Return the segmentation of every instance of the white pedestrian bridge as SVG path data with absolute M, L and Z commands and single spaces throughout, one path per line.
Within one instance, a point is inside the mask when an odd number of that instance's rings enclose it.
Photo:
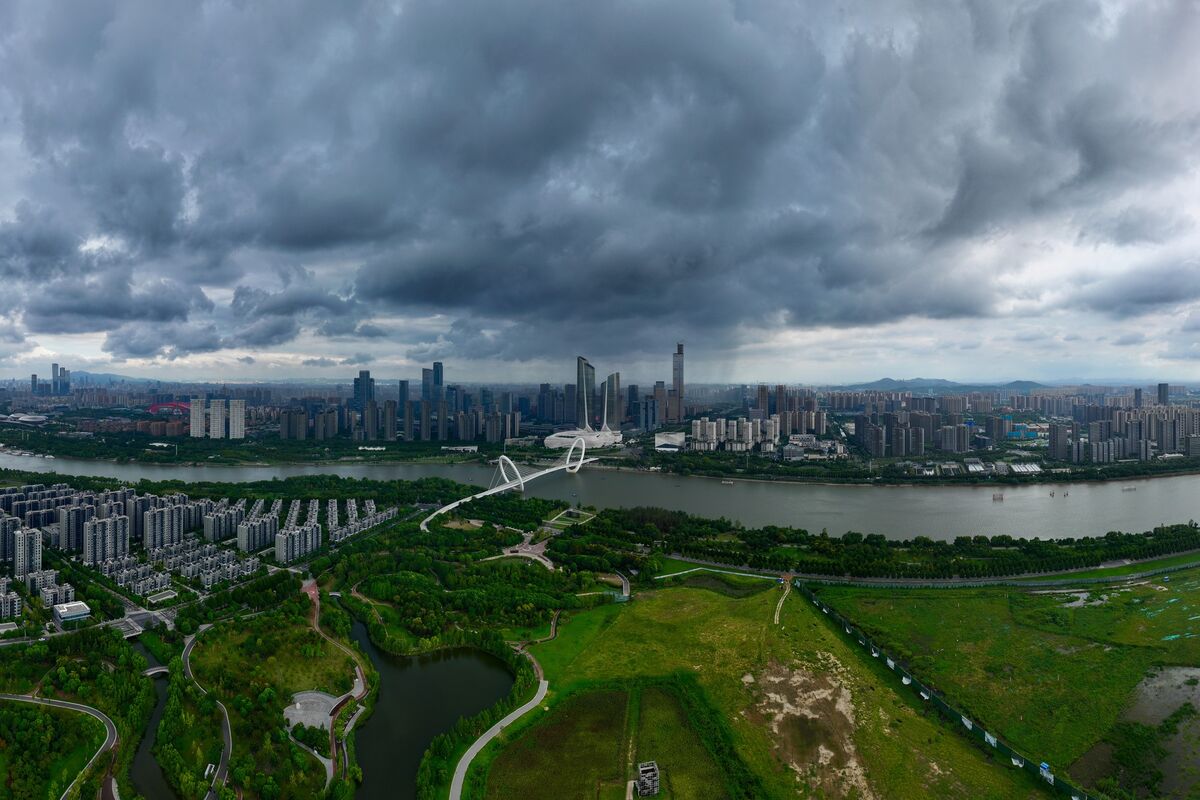
M 428 531 L 428 524 L 438 516 L 450 512 L 471 501 L 513 489 L 524 491 L 526 483 L 549 474 L 564 471 L 572 474 L 577 473 L 583 465 L 598 460 L 593 457 L 586 457 L 586 442 L 581 436 L 572 443 L 565 456 L 563 462 L 527 475 L 522 475 L 515 464 L 507 455 L 501 455 L 498 461 L 498 469 L 501 483 L 486 490 L 455 501 L 436 510 L 423 520 L 420 525 L 421 531 Z M 574 457 L 578 449 L 578 458 Z

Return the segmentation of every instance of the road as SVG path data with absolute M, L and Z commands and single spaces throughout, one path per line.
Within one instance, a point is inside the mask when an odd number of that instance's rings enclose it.
M 217 800 L 218 796 L 217 786 L 225 784 L 233 747 L 232 733 L 227 709 L 219 699 L 215 701 L 222 714 L 222 732 L 224 744 L 219 764 L 215 773 L 205 800 Z M 203 694 L 209 693 L 204 688 L 194 677 L 190 663 L 190 655 L 199 635 L 212 626 L 208 623 L 200 626 L 197 633 L 188 637 L 186 641 L 182 657 L 184 672 L 187 678 L 193 681 Z
M 105 741 L 62 794 L 60 800 L 66 799 L 81 776 L 87 773 L 104 753 L 114 749 L 118 740 L 118 733 L 114 722 L 103 712 L 93 707 L 73 702 L 33 697 L 24 695 L 0 694 L 0 700 L 9 700 L 66 709 L 87 714 L 98 720 L 105 726 L 106 732 Z M 107 799 L 115 796 L 111 787 L 112 779 L 111 774 L 105 776 L 103 796 Z

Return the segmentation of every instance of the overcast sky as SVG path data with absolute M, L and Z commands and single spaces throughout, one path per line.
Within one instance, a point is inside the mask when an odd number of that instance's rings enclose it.
M 826 382 L 916 376 L 968 379 L 1131 377 L 1200 380 L 1200 4 L 1181 2 L 845 2 L 676 0 L 224 3 L 187 1 L 57 3 L 0 2 L 0 374 L 48 373 L 48 363 L 135 375 L 227 379 L 349 375 L 364 365 L 380 376 L 413 376 L 430 359 L 446 361 L 447 378 L 572 380 L 575 354 L 636 379 L 670 379 L 670 352 L 686 342 L 689 380 Z

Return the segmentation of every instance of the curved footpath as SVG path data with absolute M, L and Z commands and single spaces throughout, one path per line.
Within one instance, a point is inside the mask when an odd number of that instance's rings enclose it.
M 303 582 L 302 589 L 309 597 L 313 605 L 311 624 L 312 629 L 325 640 L 343 652 L 354 662 L 356 675 L 354 689 L 339 698 L 330 712 L 329 726 L 331 758 L 327 760 L 310 750 L 326 768 L 327 776 L 326 787 L 333 779 L 333 764 L 340 758 L 334 729 L 336 720 L 341 711 L 351 699 L 361 702 L 369 692 L 369 686 L 359 655 L 350 648 L 325 633 L 320 626 L 320 601 L 319 590 L 314 579 L 309 578 Z M 348 759 L 343 747 L 340 762 L 348 773 Z
M 60 800 L 64 800 L 82 776 L 88 772 L 102 755 L 115 747 L 118 740 L 117 728 L 112 720 L 100 710 L 93 707 L 73 702 L 34 697 L 25 695 L 0 694 L 0 700 L 9 700 L 66 709 L 85 713 L 102 722 L 106 730 L 106 739 L 81 771 L 62 793 Z M 115 797 L 112 787 L 112 775 L 105 775 L 103 795 L 105 799 Z
M 501 719 L 470 745 L 457 764 L 452 780 L 449 796 L 451 800 L 461 800 L 463 786 L 472 761 L 482 750 L 508 726 L 541 703 L 547 694 L 549 686 L 540 663 L 536 659 L 526 648 L 530 644 L 538 644 L 555 639 L 561 611 L 555 610 L 551 620 L 551 627 L 549 635 L 533 641 L 520 644 L 516 649 L 531 662 L 539 682 L 537 690 L 533 698 Z
M 232 751 L 232 733 L 227 709 L 221 701 L 214 699 L 222 715 L 222 731 L 224 744 L 220 760 L 205 800 L 217 800 L 219 794 L 217 789 L 218 785 L 224 786 Z M 208 694 L 207 690 L 194 678 L 190 663 L 190 655 L 198 636 L 213 625 L 205 623 L 199 627 L 197 633 L 187 637 L 182 657 L 184 672 L 187 678 L 193 682 L 202 693 Z
M 466 775 L 473 760 L 485 746 L 495 738 L 508 726 L 541 703 L 547 694 L 549 683 L 542 677 L 533 698 L 507 715 L 489 729 L 469 747 L 457 764 L 452 780 L 449 796 L 451 800 L 461 800 Z M 542 674 L 540 666 L 530 654 L 524 653 L 533 662 L 540 678 Z

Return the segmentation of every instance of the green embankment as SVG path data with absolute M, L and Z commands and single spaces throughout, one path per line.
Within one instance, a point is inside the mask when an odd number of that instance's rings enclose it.
M 686 797 L 695 785 L 714 786 L 711 768 L 726 776 L 741 764 L 757 797 L 800 796 L 918 798 L 932 796 L 1004 799 L 1041 797 L 1041 790 L 1024 775 L 998 765 L 899 691 L 894 680 L 843 642 L 826 622 L 795 594 L 784 604 L 780 626 L 772 625 L 779 589 L 734 598 L 705 588 L 675 587 L 641 594 L 633 603 L 590 610 L 563 617 L 556 640 L 531 647 L 552 686 L 543 711 L 535 711 L 513 725 L 475 761 L 471 782 L 487 779 L 487 798 L 511 796 L 504 791 L 538 772 L 528 759 L 516 757 L 554 738 L 599 748 L 595 739 L 622 738 L 624 730 L 645 730 L 642 719 L 658 720 L 661 738 L 636 735 L 632 751 L 595 781 L 592 796 L 603 797 L 615 773 L 627 781 L 638 758 L 658 760 L 676 796 Z M 622 723 L 624 706 L 608 702 L 611 719 L 600 734 L 572 708 L 590 691 L 636 691 L 641 687 L 637 725 Z M 689 726 L 679 725 L 679 709 L 664 708 L 651 692 L 656 682 L 681 674 L 690 677 L 704 706 L 687 705 Z M 714 768 L 697 760 L 698 742 Z M 728 750 L 720 751 L 722 728 Z

